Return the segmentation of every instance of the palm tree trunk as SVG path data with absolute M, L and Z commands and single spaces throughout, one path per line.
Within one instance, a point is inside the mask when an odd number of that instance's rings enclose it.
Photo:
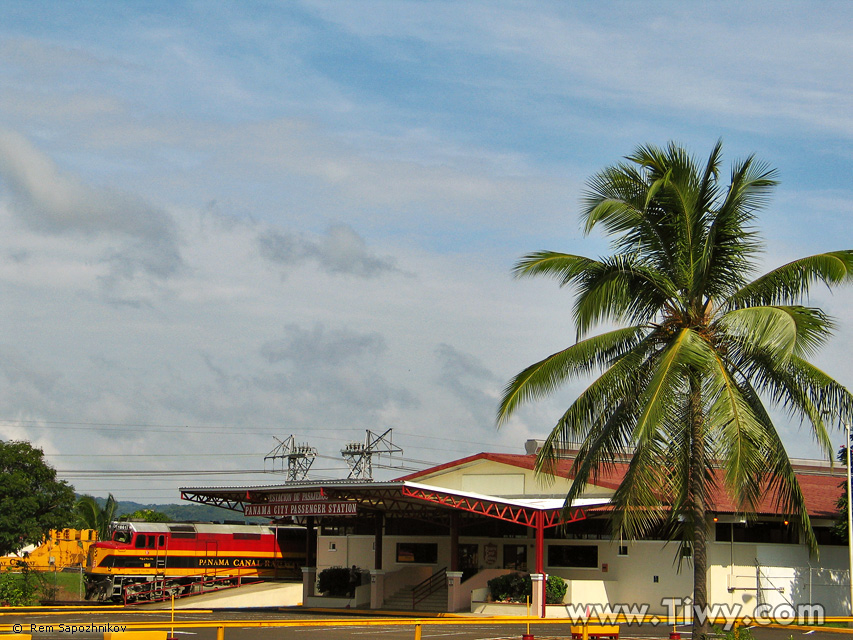
M 690 384 L 689 415 L 691 432 L 690 495 L 693 511 L 693 544 L 692 555 L 694 578 L 693 601 L 693 640 L 703 640 L 709 632 L 708 618 L 698 619 L 696 612 L 707 612 L 707 552 L 706 543 L 707 533 L 705 499 L 705 470 L 704 417 L 702 409 L 701 382 L 697 376 L 691 376 Z

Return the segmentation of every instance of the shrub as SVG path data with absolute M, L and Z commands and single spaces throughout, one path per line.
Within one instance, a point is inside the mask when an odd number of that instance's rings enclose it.
M 331 567 L 321 571 L 318 576 L 318 592 L 326 594 L 335 597 L 346 597 L 350 595 L 355 587 L 360 584 L 361 571 L 355 569 L 355 575 L 353 575 L 353 570 L 345 567 Z
M 527 597 L 532 597 L 532 582 L 529 574 L 514 573 L 496 577 L 487 583 L 492 600 L 498 602 L 525 602 Z M 561 604 L 567 590 L 567 583 L 558 576 L 549 576 L 546 583 L 546 604 Z
M 526 597 L 532 594 L 531 580 L 529 574 L 513 573 L 496 577 L 488 582 L 488 587 L 493 601 L 512 602 L 524 602 Z
M 567 591 L 567 584 L 565 580 L 558 576 L 549 575 L 546 584 L 546 604 L 562 604 L 565 595 Z
M 40 598 L 51 599 L 53 595 L 52 591 L 43 575 L 30 570 L 27 565 L 23 564 L 20 572 L 5 571 L 0 574 L 0 606 L 29 606 L 38 604 Z

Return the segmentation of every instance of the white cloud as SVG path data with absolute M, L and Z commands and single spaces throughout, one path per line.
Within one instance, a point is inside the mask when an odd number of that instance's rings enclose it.
M 824 133 L 853 135 L 853 103 L 846 79 L 853 75 L 853 45 L 847 31 L 850 9 L 846 3 L 830 3 L 819 15 L 806 5 L 788 5 L 784 11 L 769 3 L 717 3 L 709 13 L 704 6 L 685 4 L 669 6 L 667 12 L 649 11 L 646 5 L 619 4 L 577 5 L 538 2 L 496 6 L 492 3 L 410 3 L 401 7 L 399 2 L 381 0 L 357 7 L 312 3 L 313 10 L 337 27 L 367 43 L 413 41 L 457 58 L 485 59 L 504 67 L 504 76 L 480 80 L 525 104 L 529 117 L 539 117 L 538 103 L 543 95 L 561 98 L 574 107 L 578 98 L 590 100 L 595 106 L 621 110 L 655 110 L 670 116 L 780 133 L 793 122 Z M 442 71 L 467 79 L 463 64 Z
M 60 171 L 54 162 L 22 136 L 12 131 L 0 129 L 0 185 L 5 186 L 10 196 L 9 209 L 28 227 L 36 233 L 74 238 L 85 241 L 95 239 L 117 239 L 119 245 L 107 249 L 101 260 L 111 267 L 104 281 L 108 289 L 114 289 L 118 281 L 131 280 L 139 272 L 161 279 L 173 274 L 181 265 L 175 223 L 167 214 L 152 207 L 138 197 L 113 190 L 92 188 L 71 175 Z
M 376 256 L 370 252 L 363 238 L 354 231 L 351 226 L 344 224 L 337 224 L 330 227 L 323 236 L 315 240 L 291 234 L 284 234 L 269 229 L 258 236 L 258 242 L 261 255 L 273 262 L 287 266 L 298 264 L 307 260 L 315 261 L 319 267 L 331 273 L 348 274 L 366 278 L 377 277 L 383 273 L 396 271 L 393 260 Z

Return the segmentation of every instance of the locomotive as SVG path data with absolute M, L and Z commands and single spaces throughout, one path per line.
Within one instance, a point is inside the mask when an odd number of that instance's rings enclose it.
M 142 601 L 192 593 L 203 585 L 223 585 L 236 584 L 244 578 L 267 579 L 299 579 L 305 559 L 305 528 L 296 526 L 236 525 L 230 524 L 116 522 L 111 524 L 112 538 L 108 541 L 96 542 L 89 547 L 85 576 L 86 600 Z

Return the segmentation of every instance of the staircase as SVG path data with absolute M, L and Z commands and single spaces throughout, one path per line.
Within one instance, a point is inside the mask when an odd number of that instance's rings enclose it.
M 414 587 L 405 587 L 394 594 L 390 597 L 385 599 L 382 609 L 396 611 L 412 611 L 447 612 L 447 588 L 445 584 L 444 588 L 439 588 L 415 604 L 414 609 L 412 604 L 413 600 L 413 591 Z

